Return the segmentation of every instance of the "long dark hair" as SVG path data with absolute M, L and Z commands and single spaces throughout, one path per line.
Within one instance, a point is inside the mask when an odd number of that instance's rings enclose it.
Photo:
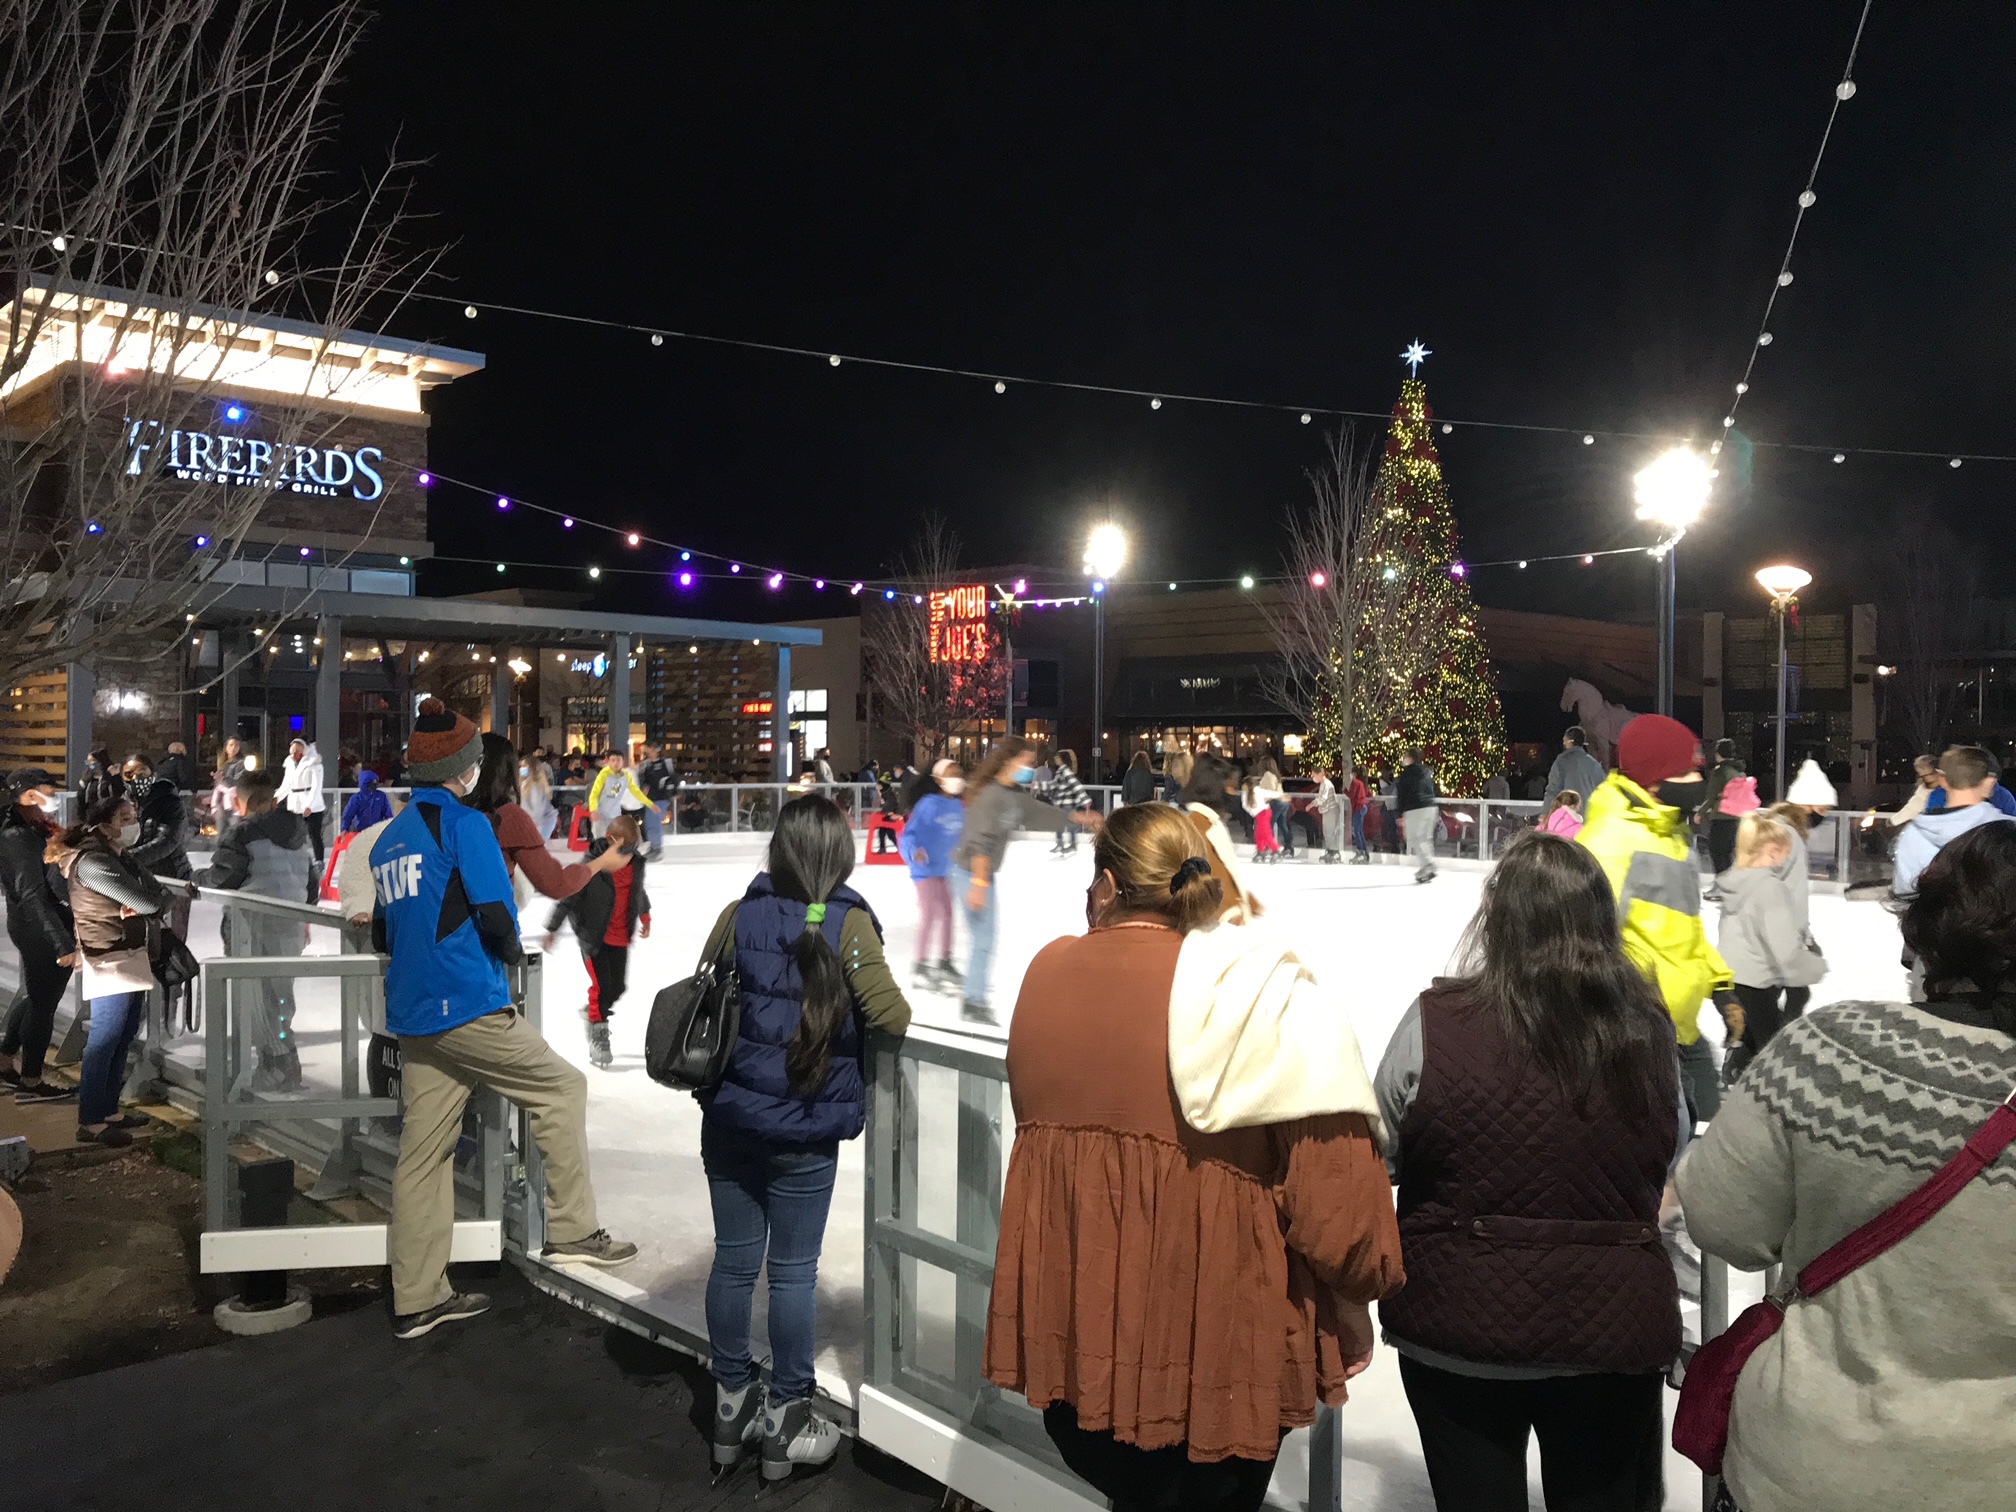
M 815 794 L 794 799 L 779 810 L 769 847 L 767 865 L 775 895 L 809 905 L 824 904 L 854 869 L 854 837 L 845 815 L 830 798 Z M 838 956 L 820 926 L 808 922 L 796 943 L 796 957 L 802 982 L 800 1022 L 786 1051 L 787 1078 L 793 1091 L 803 1097 L 813 1096 L 826 1084 L 833 1040 L 854 1004 Z
M 992 784 L 996 782 L 1004 769 L 1024 755 L 1032 753 L 1036 750 L 1034 743 L 1022 737 L 1007 736 L 997 743 L 989 752 L 968 782 L 965 791 L 965 801 L 969 806 Z
M 1599 1089 L 1609 1106 L 1631 1119 L 1675 1106 L 1677 1067 L 1673 1024 L 1646 976 L 1624 953 L 1616 904 L 1607 876 L 1593 856 L 1580 845 L 1544 832 L 1527 832 L 1509 845 L 1486 882 L 1483 901 L 1459 948 L 1463 974 L 1458 984 L 1491 1005 L 1514 1045 L 1540 1063 L 1583 1111 Z
M 482 756 L 476 781 L 466 800 L 466 804 L 494 818 L 505 804 L 518 802 L 520 797 L 518 777 L 519 758 L 513 744 L 501 734 L 486 733 L 481 736 Z
M 1235 775 L 1231 764 L 1221 757 L 1209 752 L 1195 756 L 1190 776 L 1180 796 L 1184 804 L 1197 804 L 1216 810 L 1224 810 Z
M 1943 846 L 1921 876 L 1915 897 L 1902 909 L 1901 930 L 1905 943 L 1921 961 L 1928 998 L 1979 996 L 1999 1031 L 2016 1036 L 2016 823 L 1985 823 Z

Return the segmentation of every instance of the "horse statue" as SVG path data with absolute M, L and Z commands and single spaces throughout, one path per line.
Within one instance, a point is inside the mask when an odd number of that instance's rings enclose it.
M 1562 711 L 1574 710 L 1576 720 L 1587 736 L 1591 754 L 1606 767 L 1613 765 L 1616 742 L 1624 726 L 1637 716 L 1634 712 L 1619 704 L 1608 702 L 1594 685 L 1582 679 L 1570 678 L 1565 685 L 1559 706 Z

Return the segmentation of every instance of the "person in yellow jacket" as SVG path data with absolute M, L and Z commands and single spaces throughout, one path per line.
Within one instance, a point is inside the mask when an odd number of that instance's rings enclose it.
M 589 793 L 587 803 L 590 815 L 591 833 L 596 839 L 605 836 L 609 825 L 627 806 L 641 811 L 650 805 L 630 770 L 624 754 L 612 751 L 606 755 Z
M 1721 1082 L 1711 1046 L 1702 1039 L 1698 1021 L 1703 1002 L 1733 986 L 1733 973 L 1707 935 L 1701 915 L 1701 880 L 1693 858 L 1690 821 L 1704 794 L 1699 739 L 1682 723 L 1660 715 L 1639 715 L 1624 726 L 1616 746 L 1620 770 L 1611 774 L 1587 799 L 1585 824 L 1576 838 L 1601 863 L 1617 896 L 1626 954 L 1653 980 L 1676 1027 L 1683 1089 L 1695 1123 L 1711 1119 L 1720 1107 Z

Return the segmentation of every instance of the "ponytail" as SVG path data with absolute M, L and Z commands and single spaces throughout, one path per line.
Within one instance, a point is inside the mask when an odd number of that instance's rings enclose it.
M 839 958 L 824 934 L 825 902 L 808 905 L 806 924 L 796 943 L 796 957 L 802 982 L 801 1018 L 786 1053 L 787 1077 L 794 1094 L 810 1098 L 823 1088 L 829 1074 L 832 1040 L 854 1004 Z
M 779 810 L 769 849 L 768 868 L 776 895 L 806 904 L 806 924 L 796 943 L 795 954 L 802 985 L 800 1022 L 786 1049 L 786 1073 L 791 1090 L 800 1097 L 813 1098 L 824 1086 L 830 1070 L 832 1043 L 854 1006 L 839 956 L 823 932 L 830 895 L 850 876 L 854 861 L 854 840 L 846 818 L 830 798 L 814 794 L 795 799 Z

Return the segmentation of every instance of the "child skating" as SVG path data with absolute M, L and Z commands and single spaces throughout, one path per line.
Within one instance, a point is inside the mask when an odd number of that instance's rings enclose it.
M 629 948 L 633 940 L 650 936 L 650 905 L 645 886 L 645 860 L 640 851 L 642 828 L 639 810 L 627 809 L 609 822 L 606 834 L 592 843 L 587 856 L 591 861 L 613 846 L 632 858 L 629 864 L 592 877 L 578 892 L 555 903 L 542 947 L 551 951 L 561 919 L 569 921 L 584 957 L 589 983 L 585 1012 L 591 1065 L 606 1070 L 613 1064 L 609 1025 L 612 1009 L 627 987 Z
M 963 989 L 964 978 L 952 961 L 953 932 L 952 857 L 964 830 L 964 775 L 956 761 L 946 758 L 933 765 L 929 785 L 913 805 L 898 845 L 916 888 L 918 911 L 913 985 L 926 990 L 951 992 Z

